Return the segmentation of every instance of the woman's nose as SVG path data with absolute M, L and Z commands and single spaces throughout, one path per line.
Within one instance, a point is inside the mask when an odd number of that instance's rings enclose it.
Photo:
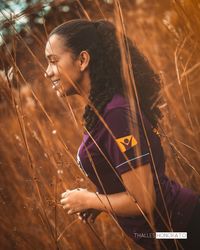
M 46 78 L 51 78 L 53 75 L 53 71 L 51 66 L 49 64 L 46 70 L 44 75 L 45 77 Z

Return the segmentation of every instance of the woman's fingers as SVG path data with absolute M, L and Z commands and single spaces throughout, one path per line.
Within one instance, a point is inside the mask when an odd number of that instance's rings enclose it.
M 64 198 L 66 194 L 66 192 L 65 192 L 61 194 L 61 198 Z
M 68 210 L 68 214 L 77 214 L 77 213 L 85 210 L 86 203 L 84 197 L 87 195 L 84 193 L 90 193 L 86 190 L 88 189 L 79 188 L 78 188 L 71 190 L 67 190 L 61 194 L 61 198 L 60 203 L 63 207 L 63 208 Z M 85 215 L 86 217 L 89 215 L 85 214 L 84 214 L 83 218 Z M 84 218 L 82 219 L 86 219 L 88 218 Z M 82 216 L 82 214 L 79 215 Z
M 68 204 L 67 205 L 68 198 L 63 198 L 60 200 L 61 206 L 62 204 L 64 209 Z
M 67 189 L 66 191 L 61 194 L 61 198 L 65 198 L 70 192 L 71 191 Z
M 73 209 L 69 209 L 67 213 L 67 214 L 72 215 L 70 214 L 75 214 L 77 212 Z

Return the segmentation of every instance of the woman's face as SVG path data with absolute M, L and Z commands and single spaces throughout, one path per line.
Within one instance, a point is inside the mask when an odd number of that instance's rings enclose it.
M 47 42 L 45 50 L 45 55 L 48 61 L 48 66 L 46 70 L 46 76 L 51 80 L 52 84 L 52 88 L 56 90 L 57 95 L 61 96 L 77 94 L 79 92 L 76 86 L 80 86 L 84 73 L 81 69 L 81 64 L 79 58 L 75 59 L 71 51 L 64 46 L 64 41 L 62 37 L 58 35 L 53 34 Z

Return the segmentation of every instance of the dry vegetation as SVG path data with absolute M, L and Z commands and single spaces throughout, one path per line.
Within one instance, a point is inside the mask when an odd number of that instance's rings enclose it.
M 82 136 L 81 119 L 83 105 L 78 97 L 61 100 L 53 93 L 50 83 L 45 80 L 43 76 L 45 65 L 44 55 L 45 33 L 45 26 L 48 31 L 62 21 L 70 19 L 63 16 L 61 20 L 50 20 L 40 30 L 33 26 L 31 30 L 24 35 L 12 36 L 11 43 L 1 46 L 1 65 L 7 64 L 13 67 L 13 77 L 11 71 L 7 77 L 2 67 L 0 82 L 0 136 L 1 140 L 0 153 L 0 223 L 0 249 L 36 249 L 71 249 L 75 250 L 106 249 L 110 250 L 139 249 L 126 238 L 112 219 L 107 214 L 102 214 L 93 225 L 84 224 L 79 221 L 76 216 L 68 216 L 58 204 L 60 194 L 67 188 L 85 187 L 94 189 L 93 185 L 84 177 L 75 163 L 76 152 Z M 162 108 L 164 115 L 160 125 L 163 146 L 166 154 L 168 174 L 183 185 L 200 193 L 200 169 L 199 165 L 200 133 L 199 121 L 200 109 L 199 66 L 200 48 L 199 44 L 200 34 L 200 5 L 196 0 L 162 1 L 127 1 L 122 7 L 128 35 L 132 38 L 147 57 L 156 71 L 160 73 L 163 81 L 163 94 L 167 104 Z M 99 0 L 93 2 L 99 7 L 94 12 L 94 6 L 90 5 L 90 1 L 78 1 L 76 12 L 70 17 L 84 16 L 86 12 L 92 18 L 105 17 L 113 21 L 113 5 L 103 3 Z M 74 122 L 74 118 L 70 110 L 71 105 L 78 125 Z M 56 1 L 56 9 L 62 1 Z M 33 8 L 29 14 L 34 14 L 35 9 Z

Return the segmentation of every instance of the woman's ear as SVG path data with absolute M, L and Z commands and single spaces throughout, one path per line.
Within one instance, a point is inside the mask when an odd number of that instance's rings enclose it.
M 80 71 L 82 72 L 88 67 L 90 59 L 90 57 L 89 53 L 85 50 L 81 52 L 79 56 L 80 64 Z

